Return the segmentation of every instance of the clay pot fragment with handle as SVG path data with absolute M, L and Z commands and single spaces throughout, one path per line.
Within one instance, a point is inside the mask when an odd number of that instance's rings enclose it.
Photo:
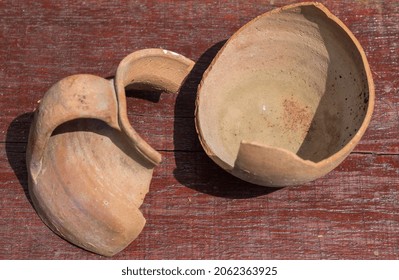
M 225 170 L 242 179 L 257 184 L 267 186 L 282 186 L 302 184 L 321 177 L 334 168 L 348 156 L 363 135 L 370 121 L 374 105 L 374 87 L 370 69 L 364 52 L 358 41 L 347 27 L 321 4 L 308 2 L 291 5 L 268 12 L 254 19 L 245 25 L 233 35 L 219 52 L 205 73 L 198 90 L 196 113 L 196 127 L 203 147 L 210 158 Z
M 176 53 L 160 49 L 148 49 L 135 52 L 123 59 L 118 68 L 114 80 L 108 80 L 92 75 L 74 75 L 63 79 L 51 87 L 40 102 L 31 127 L 27 151 L 27 162 L 29 178 L 29 191 L 36 211 L 49 228 L 62 237 L 74 244 L 87 250 L 106 256 L 111 256 L 121 251 L 139 235 L 145 225 L 145 219 L 139 209 L 148 190 L 154 167 L 161 162 L 161 155 L 142 139 L 130 125 L 127 117 L 125 87 L 145 89 L 156 89 L 176 93 L 193 66 L 193 62 Z

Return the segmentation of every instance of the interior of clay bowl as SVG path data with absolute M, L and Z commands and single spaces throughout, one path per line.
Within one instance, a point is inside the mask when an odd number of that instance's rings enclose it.
M 368 106 L 368 85 L 362 57 L 350 36 L 333 20 L 317 7 L 311 5 L 288 9 L 280 12 L 265 14 L 252 21 L 237 32 L 227 43 L 214 61 L 209 71 L 205 74 L 198 94 L 197 123 L 201 138 L 209 150 L 225 163 L 233 167 L 242 140 L 260 144 L 282 148 L 292 152 L 304 159 L 318 162 L 334 154 L 347 144 L 360 128 L 365 117 Z

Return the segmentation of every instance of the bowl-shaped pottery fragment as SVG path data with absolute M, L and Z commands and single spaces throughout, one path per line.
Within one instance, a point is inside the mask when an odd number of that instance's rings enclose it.
M 364 52 L 358 41 L 346 26 L 320 3 L 299 3 L 274 10 L 258 17 L 248 23 L 233 35 L 219 52 L 205 73 L 198 90 L 196 114 L 196 126 L 202 145 L 209 156 L 220 166 L 237 177 L 256 184 L 268 186 L 282 186 L 300 184 L 313 180 L 324 175 L 342 162 L 360 140 L 370 121 L 374 104 L 374 87 L 370 69 Z

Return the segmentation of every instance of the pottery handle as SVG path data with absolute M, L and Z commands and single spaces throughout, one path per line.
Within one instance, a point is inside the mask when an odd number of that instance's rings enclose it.
M 112 83 L 113 82 L 93 75 L 80 74 L 67 77 L 53 85 L 46 93 L 41 101 L 34 118 L 29 136 L 27 151 L 27 163 L 34 181 L 41 169 L 42 158 L 49 139 L 56 127 L 68 121 L 81 118 L 93 118 L 101 120 L 105 122 L 113 128 L 119 129 L 117 118 L 117 103 Z
M 137 151 L 141 153 L 148 161 L 155 165 L 161 163 L 161 155 L 144 140 L 139 135 L 131 126 L 127 117 L 125 87 L 136 87 L 142 89 L 154 89 L 168 92 L 177 93 L 194 65 L 194 62 L 183 56 L 173 52 L 161 49 L 145 49 L 133 53 L 124 58 L 119 65 L 115 77 L 115 89 L 117 94 L 119 111 L 119 125 L 124 132 L 128 135 Z

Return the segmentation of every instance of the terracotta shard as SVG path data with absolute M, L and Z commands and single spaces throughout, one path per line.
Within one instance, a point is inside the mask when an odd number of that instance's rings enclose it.
M 118 67 L 115 80 L 108 80 L 92 75 L 76 75 L 65 78 L 50 88 L 41 101 L 31 127 L 27 152 L 27 162 L 29 177 L 29 191 L 36 210 L 44 222 L 57 234 L 80 247 L 105 256 L 111 256 L 121 251 L 139 235 L 145 225 L 145 220 L 139 209 L 148 190 L 154 167 L 162 160 L 160 154 L 147 144 L 130 125 L 127 117 L 125 87 L 146 88 L 155 88 L 177 93 L 181 84 L 192 68 L 193 62 L 175 53 L 159 49 L 148 49 L 133 53 L 125 58 Z
M 299 3 L 271 11 L 256 18 L 244 26 L 231 37 L 220 51 L 204 75 L 198 90 L 196 113 L 196 126 L 202 145 L 209 156 L 221 167 L 238 177 L 250 182 L 266 186 L 283 186 L 301 184 L 323 176 L 342 162 L 360 140 L 370 121 L 374 105 L 374 87 L 370 69 L 364 52 L 358 41 L 345 25 L 320 3 Z

